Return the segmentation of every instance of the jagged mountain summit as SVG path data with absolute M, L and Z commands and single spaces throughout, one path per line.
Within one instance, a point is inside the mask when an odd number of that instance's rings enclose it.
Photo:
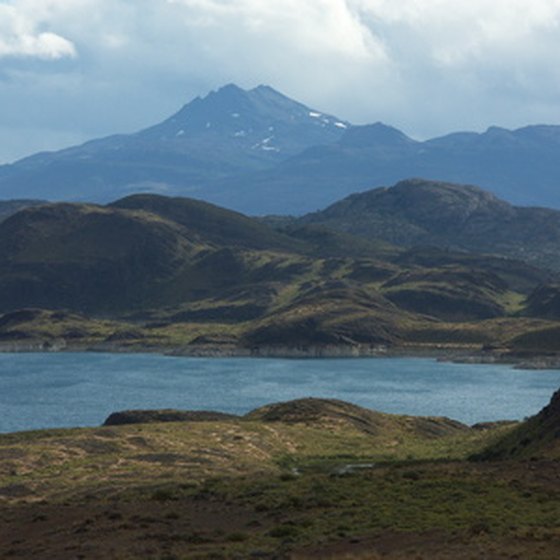
M 317 210 L 353 193 L 414 177 L 422 177 L 441 181 L 477 185 L 514 204 L 560 208 L 560 126 L 540 125 L 511 130 L 492 126 L 482 133 L 460 132 L 424 141 L 414 140 L 399 130 L 382 123 L 354 126 L 343 120 L 310 108 L 265 85 L 245 90 L 231 84 L 200 98 L 196 98 L 163 122 L 134 134 L 111 136 L 58 152 L 37 154 L 9 165 L 0 166 L 0 198 L 30 198 L 56 200 L 106 202 L 137 192 L 147 192 L 194 197 L 252 215 L 277 214 L 298 215 Z
M 348 122 L 312 109 L 287 97 L 270 87 L 262 85 L 248 91 L 230 84 L 210 93 L 204 98 L 197 97 L 163 122 L 134 134 L 110 136 L 57 152 L 40 153 L 0 168 L 0 198 L 40 197 L 52 200 L 89 201 L 109 201 L 134 192 L 161 192 L 167 194 L 192 194 L 205 199 L 205 192 L 221 180 L 268 168 L 312 146 L 331 143 L 337 140 L 349 126 Z
M 177 113 L 162 123 L 143 131 L 138 135 L 143 139 L 149 139 L 154 142 L 169 142 L 179 145 L 203 156 L 209 147 L 214 150 L 213 155 L 230 156 L 232 152 L 238 151 L 251 158 L 255 167 L 264 162 L 279 161 L 296 154 L 310 146 L 336 141 L 349 125 L 335 117 L 315 111 L 287 97 L 270 87 L 262 85 L 248 91 L 231 84 L 203 98 L 198 97 L 184 107 Z

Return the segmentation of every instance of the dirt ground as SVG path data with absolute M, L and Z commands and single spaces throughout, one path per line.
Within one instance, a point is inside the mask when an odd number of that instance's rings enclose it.
M 84 495 L 61 502 L 51 499 L 38 501 L 21 496 L 6 500 L 0 508 L 0 558 L 28 560 L 123 560 L 138 559 L 171 560 L 196 558 L 223 559 L 263 558 L 301 560 L 348 559 L 481 560 L 557 560 L 560 547 L 560 531 L 558 527 L 544 532 L 538 527 L 521 531 L 513 526 L 510 534 L 492 534 L 483 522 L 462 530 L 397 531 L 390 527 L 373 529 L 370 533 L 346 536 L 321 534 L 305 543 L 293 538 L 289 531 L 278 531 L 278 527 L 289 527 L 301 521 L 303 510 L 297 506 L 289 510 L 257 508 L 250 492 L 233 494 L 229 497 L 203 489 L 176 494 L 165 489 L 144 490 L 113 496 Z M 560 489 L 558 464 L 552 461 L 533 464 L 527 463 L 509 466 L 503 482 L 513 481 L 525 488 L 555 494 Z M 486 478 L 502 476 L 499 465 L 472 465 L 474 476 Z M 337 517 L 337 508 L 319 514 Z M 361 484 L 357 475 L 355 484 Z

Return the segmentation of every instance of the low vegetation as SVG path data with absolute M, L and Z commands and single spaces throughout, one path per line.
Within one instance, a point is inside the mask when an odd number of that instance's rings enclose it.
M 444 418 L 428 419 L 382 414 L 339 401 L 305 399 L 263 407 L 241 418 L 218 418 L 207 415 L 192 415 L 179 421 L 168 411 L 158 419 L 155 412 L 128 418 L 132 423 L 97 428 L 16 433 L 0 436 L 0 534 L 4 558 L 65 557 L 122 559 L 143 558 L 410 558 L 462 558 L 483 557 L 556 558 L 560 537 L 557 462 L 545 453 L 528 463 L 512 456 L 506 461 L 481 461 L 483 450 L 500 449 L 522 430 L 530 429 L 537 438 L 534 419 L 520 426 L 496 424 L 471 428 Z M 543 450 L 551 441 L 543 438 Z M 558 417 L 552 423 L 558 430 Z
M 556 209 L 516 207 L 475 186 L 453 184 L 421 179 L 410 179 L 399 182 L 391 188 L 383 187 L 351 195 L 321 211 L 303 217 L 299 220 L 306 224 L 319 225 L 365 238 L 380 240 L 401 246 L 410 247 L 421 245 L 478 253 L 492 253 L 532 263 L 540 267 L 560 269 L 560 255 L 558 251 L 558 242 L 560 238 L 560 214 Z

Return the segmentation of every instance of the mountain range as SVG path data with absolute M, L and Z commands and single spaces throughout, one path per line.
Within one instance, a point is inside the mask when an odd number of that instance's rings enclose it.
M 478 185 L 515 204 L 560 208 L 560 165 L 560 127 L 540 125 L 513 130 L 491 127 L 484 133 L 460 132 L 424 141 L 414 140 L 395 128 L 379 123 L 357 126 L 299 103 L 267 86 L 261 86 L 247 91 L 231 84 L 189 103 L 165 121 L 134 134 L 112 136 L 56 152 L 36 154 L 9 165 L 0 166 L 0 197 L 5 198 L 24 198 L 75 201 L 108 202 L 132 193 L 145 192 L 194 197 L 253 215 L 276 214 L 301 214 L 322 208 L 350 194 L 413 177 L 425 177 L 442 181 Z
M 314 111 L 266 86 L 245 91 L 233 85 L 228 85 L 202 99 L 198 97 L 163 122 L 134 134 L 112 136 L 53 153 L 40 153 L 10 165 L 0 166 L 0 195 L 6 198 L 37 198 L 73 201 L 109 201 L 134 192 L 159 192 L 167 194 L 195 195 L 202 198 L 223 180 L 269 168 L 311 146 L 330 143 L 338 139 L 349 125 L 334 117 Z

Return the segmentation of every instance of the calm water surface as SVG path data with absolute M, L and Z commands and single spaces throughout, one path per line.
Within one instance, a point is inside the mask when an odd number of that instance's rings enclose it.
M 214 410 L 235 413 L 243 413 L 267 403 L 309 396 L 337 398 L 381 411 L 417 415 L 443 415 L 468 423 L 501 419 L 519 419 L 538 412 L 560 385 L 560 371 L 518 371 L 502 365 L 478 365 L 442 363 L 431 359 L 415 358 L 315 359 L 302 360 L 239 358 L 218 359 L 173 357 L 133 354 L 55 353 L 51 354 L 0 354 L 0 432 L 56 427 L 100 425 L 111 412 L 127 409 L 169 408 Z

